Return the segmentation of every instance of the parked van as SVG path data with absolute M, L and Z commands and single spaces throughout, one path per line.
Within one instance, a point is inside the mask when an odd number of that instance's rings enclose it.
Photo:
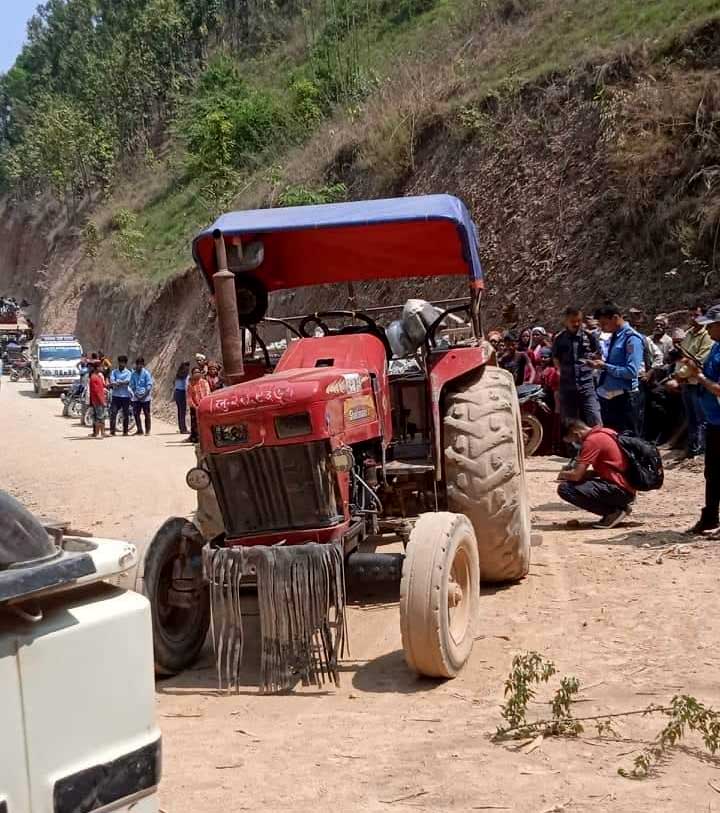
M 46 335 L 40 337 L 33 343 L 31 351 L 31 361 L 34 391 L 41 397 L 49 393 L 60 393 L 69 389 L 78 376 L 77 366 L 83 355 L 83 350 L 78 340 L 73 336 L 61 335 Z

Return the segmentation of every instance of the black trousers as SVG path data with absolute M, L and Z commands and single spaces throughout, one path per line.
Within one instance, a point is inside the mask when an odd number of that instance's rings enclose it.
M 601 425 L 601 412 L 598 397 L 594 387 L 589 387 L 585 389 L 560 389 L 560 412 L 562 420 L 579 419 L 583 421 L 590 427 Z
M 150 434 L 151 428 L 151 403 L 134 401 L 132 404 L 136 425 L 137 435 Z M 145 429 L 143 430 L 141 416 L 144 416 Z
M 127 435 L 129 426 L 130 404 L 130 397 L 123 397 L 113 396 L 111 401 L 110 414 L 110 434 L 115 436 L 116 432 L 118 412 L 122 412 L 123 420 L 123 434 Z
M 175 389 L 174 392 L 174 400 L 176 404 L 177 410 L 178 428 L 181 433 L 186 434 L 187 432 L 187 424 L 186 420 L 187 412 L 187 396 L 185 390 Z
M 558 494 L 564 501 L 581 509 L 603 517 L 620 509 L 625 509 L 634 499 L 633 495 L 616 485 L 600 479 L 591 479 L 581 483 L 561 482 L 558 488 Z
M 705 477 L 706 483 L 705 506 L 702 513 L 702 519 L 708 527 L 714 527 L 719 524 L 720 498 L 720 425 L 707 424 L 705 436 Z
M 642 411 L 643 394 L 639 392 L 624 392 L 623 394 L 611 399 L 599 398 L 603 425 L 618 432 L 629 431 L 641 437 Z
M 197 411 L 194 407 L 190 407 L 190 440 L 195 443 L 199 442 L 198 430 Z

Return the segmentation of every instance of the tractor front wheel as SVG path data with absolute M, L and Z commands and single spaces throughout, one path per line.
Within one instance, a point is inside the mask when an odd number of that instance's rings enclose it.
M 146 555 L 143 575 L 144 591 L 151 604 L 155 669 L 157 675 L 169 675 L 176 674 L 194 663 L 206 638 L 210 621 L 209 593 L 207 585 L 201 583 L 200 549 L 185 539 L 186 553 L 182 555 L 182 531 L 188 523 L 184 518 L 174 517 L 166 521 L 153 538 Z M 202 585 L 193 589 L 193 579 L 188 579 L 188 564 L 194 557 L 197 561 L 195 580 Z M 182 586 L 190 588 L 183 591 Z
M 527 576 L 530 561 L 531 533 L 529 503 L 526 481 L 520 409 L 512 375 L 507 371 L 488 365 L 461 389 L 456 389 L 447 396 L 444 426 L 445 462 L 448 508 L 465 514 L 471 521 L 478 539 L 481 576 L 484 581 L 497 582 L 517 580 Z
M 445 512 L 421 514 L 410 536 L 403 565 L 400 592 L 400 618 L 403 649 L 408 666 L 420 675 L 439 678 L 454 678 L 470 657 L 479 608 L 480 578 L 477 541 L 472 527 L 466 516 Z
M 544 435 L 544 429 L 540 420 L 535 415 L 522 415 L 522 429 L 524 453 L 525 457 L 532 457 L 538 450 L 542 443 Z

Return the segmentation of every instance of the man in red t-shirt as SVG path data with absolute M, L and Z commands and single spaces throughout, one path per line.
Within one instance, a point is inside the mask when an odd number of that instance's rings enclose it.
M 106 382 L 102 369 L 101 363 L 97 362 L 93 365 L 89 378 L 89 395 L 90 409 L 93 414 L 93 432 L 91 437 L 103 439 L 105 432 L 105 423 L 107 407 Z
M 628 466 L 628 462 L 617 441 L 617 431 L 600 427 L 591 428 L 579 420 L 572 420 L 567 423 L 566 442 L 581 444 L 581 448 L 573 469 L 560 472 L 558 494 L 566 502 L 603 518 L 594 527 L 603 528 L 613 528 L 629 515 L 635 496 L 635 490 L 625 476 Z M 592 466 L 592 474 L 587 473 Z

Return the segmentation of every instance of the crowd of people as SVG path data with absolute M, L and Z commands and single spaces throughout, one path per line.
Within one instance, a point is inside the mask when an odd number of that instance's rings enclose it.
M 92 412 L 93 426 L 91 437 L 101 439 L 106 438 L 106 421 L 110 436 L 129 434 L 130 413 L 135 418 L 135 436 L 147 436 L 151 434 L 152 420 L 152 403 L 155 392 L 155 381 L 142 356 L 137 356 L 131 369 L 128 365 L 128 356 L 119 355 L 115 366 L 103 350 L 81 360 L 78 366 L 82 382 L 86 384 L 85 396 L 88 407 Z M 176 405 L 178 432 L 188 435 L 187 442 L 197 443 L 198 439 L 197 410 L 203 397 L 224 386 L 221 365 L 207 359 L 203 354 L 197 353 L 192 368 L 189 361 L 181 363 L 174 378 L 173 399 Z M 187 424 L 188 412 L 190 417 L 190 429 Z
M 720 304 L 709 308 L 699 302 L 690 310 L 687 327 L 670 330 L 667 315 L 656 316 L 649 331 L 645 333 L 645 315 L 633 307 L 626 314 L 616 304 L 606 303 L 589 315 L 574 307 L 566 308 L 563 329 L 554 335 L 540 325 L 518 333 L 493 331 L 488 336 L 496 350 L 499 365 L 511 373 L 517 385 L 541 384 L 554 414 L 553 433 L 554 450 L 574 458 L 560 476 L 559 494 L 564 500 L 600 516 L 599 527 L 612 528 L 631 513 L 636 491 L 626 476 L 627 460 L 618 443 L 618 435 L 625 432 L 657 445 L 674 445 L 685 436 L 685 455 L 690 458 L 705 454 L 706 505 L 692 532 L 714 531 L 720 526 L 720 400 Z
M 628 472 L 628 459 L 621 442 L 625 434 L 658 445 L 671 445 L 684 436 L 686 457 L 705 455 L 706 501 L 699 520 L 691 530 L 696 534 L 720 529 L 720 304 L 709 308 L 699 302 L 689 311 L 687 327 L 671 329 L 666 315 L 655 316 L 650 330 L 644 331 L 645 316 L 639 309 L 624 310 L 612 303 L 604 303 L 590 315 L 575 307 L 565 309 L 563 329 L 554 334 L 540 324 L 517 333 L 492 331 L 487 336 L 496 351 L 499 366 L 511 373 L 517 386 L 531 384 L 543 386 L 552 413 L 552 450 L 572 458 L 559 476 L 559 497 L 600 517 L 597 527 L 612 528 L 631 514 L 636 492 Z M 151 434 L 151 406 L 156 384 L 141 355 L 129 369 L 127 356 L 119 356 L 115 367 L 102 351 L 81 362 L 81 373 L 88 376 L 87 399 L 93 414 L 93 438 L 103 438 L 109 409 L 109 435 L 117 435 L 119 418 L 123 435 L 128 435 L 130 410 L 134 414 L 137 436 Z M 183 361 L 174 376 L 173 399 L 176 405 L 178 430 L 192 443 L 198 443 L 197 411 L 202 398 L 224 386 L 221 366 L 198 352 L 194 365 Z

